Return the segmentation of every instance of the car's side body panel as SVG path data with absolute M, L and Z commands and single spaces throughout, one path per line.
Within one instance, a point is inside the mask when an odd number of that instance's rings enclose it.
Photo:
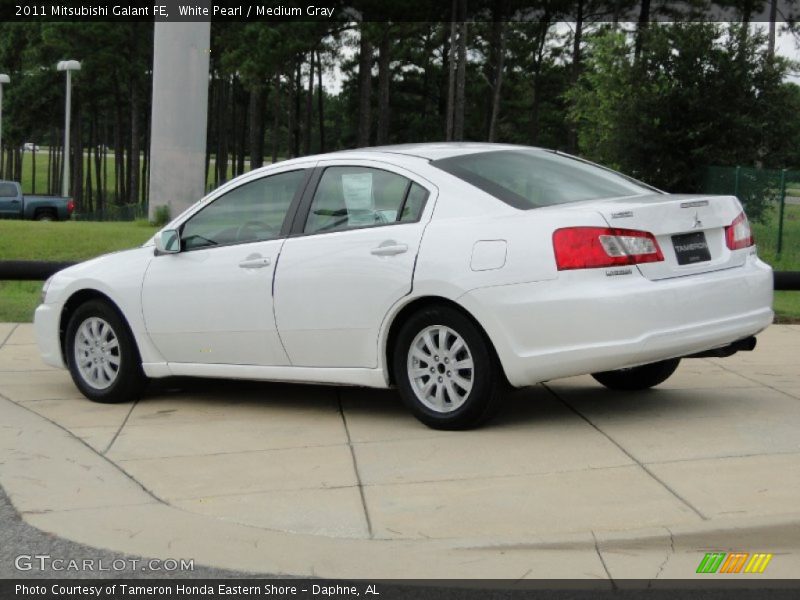
M 633 269 L 628 275 L 607 276 L 604 269 L 561 273 L 557 281 L 542 281 L 509 286 L 493 286 L 473 289 L 456 300 L 483 325 L 494 344 L 509 380 L 514 386 L 524 386 L 555 378 L 634 366 L 723 346 L 758 333 L 772 322 L 772 275 L 769 267 L 753 255 L 743 267 L 661 281 L 649 281 Z
M 52 279 L 45 302 L 37 308 L 34 321 L 36 336 L 45 362 L 53 366 L 64 367 L 60 343 L 60 319 L 64 306 L 74 294 L 88 290 L 102 294 L 113 302 L 129 324 L 137 344 L 143 363 L 164 363 L 164 359 L 151 341 L 145 326 L 141 309 L 141 286 L 145 272 L 153 256 L 153 247 L 142 247 L 99 257 L 76 265 L 60 272 Z
M 272 310 L 272 280 L 283 239 L 278 239 L 157 256 L 153 259 L 143 281 L 142 294 L 142 310 L 146 327 L 153 342 L 168 362 L 255 365 L 288 365 L 289 361 L 279 339 Z M 264 262 L 263 268 L 241 268 L 240 264 L 258 259 Z
M 304 234 L 305 217 L 304 213 L 283 246 L 276 274 L 274 290 L 276 323 L 283 343 L 292 365 L 302 367 L 377 368 L 379 327 L 385 315 L 396 302 L 411 292 L 419 245 L 437 202 L 438 188 L 431 182 L 404 168 L 382 162 L 351 159 L 322 161 L 316 166 L 320 170 L 341 165 L 377 169 L 399 175 L 422 186 L 429 193 L 421 217 L 415 222 L 399 223 L 395 222 L 355 229 Z M 315 190 L 309 185 L 305 207 L 307 212 Z
M 303 235 L 304 214 L 313 191 L 311 182 L 291 210 L 281 239 L 256 243 L 258 253 L 270 259 L 270 268 L 255 270 L 259 285 L 242 287 L 251 275 L 234 267 L 252 249 L 247 244 L 155 257 L 152 242 L 139 249 L 95 259 L 64 271 L 53 278 L 45 303 L 36 310 L 36 332 L 45 362 L 63 367 L 58 330 L 61 311 L 72 294 L 88 288 L 103 294 L 117 305 L 131 326 L 147 376 L 183 375 L 362 385 L 386 388 L 390 380 L 387 358 L 390 330 L 398 313 L 420 298 L 442 298 L 466 310 L 486 332 L 512 385 L 523 386 L 558 377 L 638 365 L 723 346 L 761 331 L 772 321 L 772 270 L 755 256 L 755 248 L 723 250 L 707 273 L 699 265 L 665 271 L 670 266 L 557 270 L 552 233 L 560 227 L 595 228 L 622 226 L 616 217 L 630 210 L 636 214 L 629 222 L 645 229 L 653 219 L 660 219 L 659 241 L 668 245 L 675 230 L 663 220 L 675 214 L 710 224 L 709 243 L 724 249 L 724 225 L 736 215 L 736 201 L 685 212 L 663 205 L 681 198 L 653 194 L 645 208 L 638 200 L 583 202 L 520 211 L 428 162 L 456 151 L 486 152 L 485 144 L 464 144 L 357 151 L 288 161 L 252 172 L 223 186 L 173 220 L 167 228 L 177 228 L 198 211 L 235 187 L 269 174 L 300 168 L 319 170 L 326 165 L 367 165 L 399 173 L 424 186 L 430 193 L 420 221 L 309 235 Z M 370 251 L 389 241 L 408 246 L 408 251 L 389 256 L 373 256 Z M 202 354 L 209 342 L 225 356 L 220 360 Z M 213 320 L 224 312 L 226 317 L 193 329 L 198 319 Z M 194 282 L 190 288 L 181 282 L 191 275 Z

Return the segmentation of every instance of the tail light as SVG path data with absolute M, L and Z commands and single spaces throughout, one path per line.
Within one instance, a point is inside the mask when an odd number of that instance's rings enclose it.
M 70 199 L 69 199 L 66 205 L 67 211 L 68 214 L 71 215 L 74 209 L 75 205 L 74 200 Z
M 730 225 L 725 228 L 725 237 L 727 247 L 731 250 L 736 250 L 746 248 L 754 245 L 755 241 L 747 218 L 744 212 L 741 212 Z
M 614 266 L 663 261 L 663 255 L 655 238 L 651 232 L 625 229 L 594 227 L 574 227 L 558 229 L 553 233 L 553 243 L 558 270 L 564 270 L 609 267 Z

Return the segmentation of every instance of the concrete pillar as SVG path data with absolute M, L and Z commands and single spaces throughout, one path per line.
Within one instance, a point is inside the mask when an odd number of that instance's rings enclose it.
M 210 22 L 157 22 L 154 26 L 154 54 L 150 160 L 149 217 L 152 221 L 159 206 L 168 206 L 172 218 L 205 195 L 205 158 L 207 126 L 210 37 Z

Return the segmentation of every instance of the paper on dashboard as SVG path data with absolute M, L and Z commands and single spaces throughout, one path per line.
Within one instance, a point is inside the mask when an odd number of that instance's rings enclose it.
M 373 185 L 372 173 L 353 173 L 349 174 L 343 174 L 341 177 L 344 200 L 348 211 L 352 211 L 373 210 L 372 183 Z

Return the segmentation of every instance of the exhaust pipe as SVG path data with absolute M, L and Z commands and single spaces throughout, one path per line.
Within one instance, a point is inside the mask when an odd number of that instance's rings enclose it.
M 687 356 L 683 358 L 729 357 L 740 351 L 752 351 L 756 346 L 757 341 L 754 335 L 749 337 L 736 341 L 726 346 L 704 351 Z

